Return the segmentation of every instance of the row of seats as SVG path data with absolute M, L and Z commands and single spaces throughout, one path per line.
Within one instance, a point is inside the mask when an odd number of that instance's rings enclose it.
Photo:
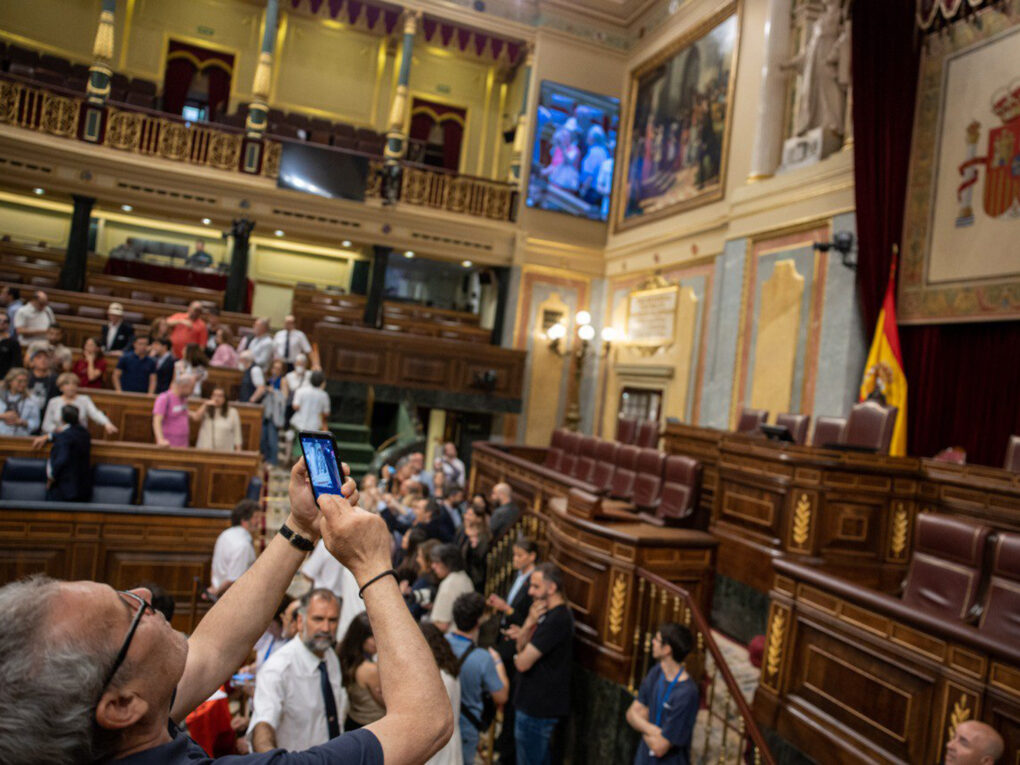
M 657 448 L 659 439 L 659 429 L 657 421 L 647 420 L 639 420 L 620 416 L 617 423 L 616 440 L 621 443 L 634 445 L 640 448 Z
M 267 132 L 273 135 L 325 145 L 330 145 L 349 151 L 356 151 L 373 155 L 382 155 L 386 137 L 369 128 L 360 128 L 344 123 L 337 123 L 324 118 L 308 116 L 299 112 L 287 112 L 277 109 L 270 109 L 267 115 Z M 212 121 L 240 129 L 245 128 L 248 111 L 248 104 L 241 104 L 235 113 L 214 116 Z
M 76 63 L 52 54 L 41 54 L 34 50 L 0 42 L 0 53 L 4 71 L 17 76 L 33 80 L 43 85 L 59 87 L 82 93 L 86 92 L 89 76 L 89 65 Z M 157 85 L 153 82 L 142 78 L 130 78 L 117 72 L 111 79 L 110 100 L 150 109 L 156 108 Z
M 843 445 L 873 450 L 879 453 L 888 453 L 898 410 L 896 406 L 884 406 L 874 401 L 865 401 L 854 406 L 848 419 L 824 416 L 817 418 L 809 445 L 820 447 Z M 788 429 L 795 443 L 803 445 L 809 443 L 808 434 L 811 423 L 811 415 L 783 413 L 777 416 L 775 425 Z M 741 413 L 737 426 L 737 432 L 752 435 L 762 435 L 761 426 L 767 424 L 768 410 L 745 408 Z
M 642 448 L 636 445 L 604 440 L 559 428 L 554 432 L 542 466 L 592 486 L 600 494 L 610 499 L 632 504 L 647 519 L 659 523 L 684 523 L 690 519 L 698 505 L 701 469 L 700 463 L 690 457 L 665 454 L 654 448 Z
M 1011 646 L 1017 646 L 1020 636 L 1020 533 L 1004 531 L 949 515 L 925 512 L 917 516 L 913 550 L 902 594 L 899 598 L 863 589 L 857 584 L 834 576 L 816 568 L 784 559 L 775 561 L 776 573 L 794 575 L 822 586 L 827 590 L 853 599 L 872 609 L 906 620 L 919 620 L 966 635 L 968 630 L 979 636 Z
M 46 460 L 41 458 L 9 457 L 4 463 L 0 485 L 0 500 L 15 501 L 46 501 Z M 134 505 L 138 479 L 138 469 L 130 465 L 98 463 L 92 467 L 92 490 L 90 502 L 95 504 Z M 146 471 L 143 485 L 140 505 L 183 508 L 188 506 L 190 494 L 189 474 L 185 471 L 152 468 Z

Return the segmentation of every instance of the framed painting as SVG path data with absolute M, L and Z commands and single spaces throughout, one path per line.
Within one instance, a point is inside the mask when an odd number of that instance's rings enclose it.
M 934 35 L 928 39 L 921 59 L 905 213 L 899 287 L 898 314 L 901 323 L 938 323 L 1020 319 L 1020 81 L 1016 64 L 1020 59 L 1020 23 L 996 9 L 981 11 L 981 24 L 954 24 L 952 36 Z
M 724 191 L 739 40 L 740 18 L 739 5 L 736 1 L 672 43 L 631 73 L 627 109 L 615 197 L 615 230 L 620 231 L 720 199 Z

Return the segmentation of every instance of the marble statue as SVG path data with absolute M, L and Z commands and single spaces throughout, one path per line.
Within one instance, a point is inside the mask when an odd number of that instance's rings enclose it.
M 803 51 L 784 65 L 784 69 L 796 71 L 801 76 L 798 89 L 798 107 L 794 122 L 794 136 L 801 136 L 813 129 L 820 127 L 834 135 L 842 137 L 845 130 L 845 113 L 850 76 L 850 25 L 848 20 L 843 18 L 840 0 L 826 0 L 825 9 L 815 21 Z

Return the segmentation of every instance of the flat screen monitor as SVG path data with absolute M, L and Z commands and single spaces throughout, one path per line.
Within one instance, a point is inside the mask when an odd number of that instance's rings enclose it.
M 364 201 L 369 158 L 311 144 L 283 141 L 278 178 L 278 187 L 312 194 L 328 198 L 337 198 Z
M 584 91 L 549 81 L 543 81 L 540 88 L 529 182 L 526 202 L 529 207 L 565 213 L 598 221 L 607 221 L 613 183 L 613 170 L 619 119 L 619 99 Z

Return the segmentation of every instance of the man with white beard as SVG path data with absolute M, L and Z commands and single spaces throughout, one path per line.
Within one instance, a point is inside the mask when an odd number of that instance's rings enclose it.
M 267 752 L 277 748 L 298 751 L 322 744 L 340 735 L 348 701 L 342 683 L 340 666 L 334 649 L 341 604 L 333 592 L 324 588 L 312 589 L 303 597 L 298 611 L 297 636 L 272 654 L 262 667 L 258 675 L 253 703 L 253 712 L 248 731 L 254 752 Z
M 358 585 L 352 573 L 335 559 L 320 540 L 299 571 L 310 582 L 312 589 L 325 589 L 331 591 L 339 601 L 341 605 L 336 634 L 337 644 L 342 641 L 351 622 L 357 615 L 365 610 L 364 601 L 358 595 Z

